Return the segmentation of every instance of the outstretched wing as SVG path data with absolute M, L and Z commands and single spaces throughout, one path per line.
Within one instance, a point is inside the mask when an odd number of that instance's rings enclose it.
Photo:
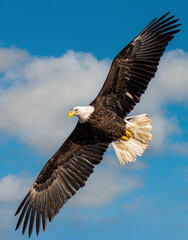
M 155 19 L 131 42 L 119 53 L 113 61 L 109 73 L 105 82 L 103 86 L 96 99 L 91 104 L 97 103 L 95 102 L 101 103 L 111 110 L 116 112 L 119 116 L 124 117 L 129 113 L 140 100 L 141 95 L 144 93 L 150 81 L 154 76 L 157 70 L 157 67 L 165 49 L 169 42 L 173 39 L 174 35 L 181 30 L 173 30 L 177 27 L 182 24 L 174 24 L 180 19 L 174 19 L 173 21 L 174 16 L 169 17 L 167 18 L 168 13 L 163 16 L 157 20 Z
M 98 164 L 102 159 L 103 155 L 109 144 L 109 140 L 105 138 L 102 138 L 90 131 L 86 124 L 81 124 L 79 122 L 75 129 L 65 142 L 55 154 L 46 164 L 40 173 L 32 187 L 19 207 L 15 215 L 17 215 L 21 210 L 21 213 L 16 228 L 17 230 L 24 218 L 22 235 L 25 231 L 29 221 L 29 238 L 32 233 L 34 222 L 36 220 L 36 233 L 39 234 L 41 222 L 41 217 L 44 232 L 47 225 L 47 218 L 51 222 L 60 209 L 67 201 L 70 198 L 75 194 L 77 190 L 85 185 L 85 182 L 94 169 L 94 165 Z

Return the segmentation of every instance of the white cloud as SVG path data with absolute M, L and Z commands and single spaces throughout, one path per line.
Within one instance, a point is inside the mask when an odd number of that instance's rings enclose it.
M 25 177 L 22 173 L 21 175 L 8 175 L 0 179 L 0 203 L 3 203 L 14 202 L 22 199 L 25 195 L 31 186 L 32 184 L 32 178 Z
M 1 75 L 0 82 L 0 110 L 1 114 L 0 123 L 0 131 L 4 131 L 10 135 L 14 135 L 19 136 L 21 141 L 25 142 L 38 151 L 43 154 L 52 154 L 63 142 L 72 130 L 76 122 L 76 118 L 68 121 L 67 113 L 74 105 L 86 105 L 94 99 L 102 85 L 109 69 L 110 65 L 108 60 L 98 61 L 95 57 L 88 53 L 77 53 L 70 51 L 58 58 L 52 57 L 43 58 L 30 56 L 26 51 L 14 48 L 0 48 L 0 63 L 5 59 L 4 64 L 0 70 Z M 179 130 L 178 122 L 173 119 L 166 118 L 164 113 L 166 104 L 184 100 L 188 98 L 188 86 L 187 82 L 188 76 L 188 55 L 181 50 L 175 50 L 166 53 L 162 59 L 156 77 L 151 82 L 149 88 L 143 96 L 141 103 L 136 106 L 135 113 L 148 113 L 152 120 L 153 130 L 152 129 L 153 137 L 150 148 L 158 150 L 162 149 L 164 142 L 171 133 Z
M 128 169 L 133 170 L 140 171 L 148 169 L 148 167 L 149 167 L 147 163 L 143 162 L 143 158 L 142 160 L 140 156 L 139 159 L 138 159 L 134 162 L 127 164 L 127 166 L 126 166 Z
M 0 234 L 4 233 L 7 230 L 11 227 L 12 227 L 12 225 L 14 222 L 14 217 L 13 219 L 15 209 L 12 208 L 14 207 L 10 207 L 10 206 L 8 207 L 0 208 L 0 222 L 1 220 L 0 229 Z
M 68 121 L 67 113 L 74 105 L 88 104 L 92 101 L 102 85 L 102 81 L 105 77 L 108 67 L 107 61 L 99 61 L 90 54 L 86 53 L 76 53 L 70 50 L 68 53 L 59 58 L 39 58 L 33 56 L 27 64 L 22 65 L 16 69 L 7 70 L 0 81 L 4 83 L 9 83 L 9 88 L 0 88 L 0 110 L 2 118 L 0 120 L 0 129 L 12 135 L 18 135 L 22 141 L 26 142 L 40 152 L 46 154 L 57 149 L 57 145 L 60 145 L 65 138 L 71 131 L 75 122 L 72 120 Z M 17 51 L 13 52 L 16 56 Z M 18 53 L 18 59 L 21 57 Z
M 188 96 L 188 86 L 187 82 L 188 76 L 188 54 L 183 51 L 178 49 L 179 50 L 175 50 L 167 52 L 161 60 L 156 76 L 149 85 L 149 90 L 143 95 L 140 103 L 136 107 L 134 113 L 147 113 L 152 120 L 152 124 L 153 128 L 152 130 L 153 138 L 151 143 L 152 149 L 161 150 L 164 143 L 169 135 L 173 133 L 180 133 L 181 131 L 179 128 L 178 123 L 176 119 L 176 112 L 173 113 L 174 117 L 170 118 L 165 116 L 166 114 L 165 107 L 170 103 L 174 104 L 181 101 L 187 102 Z
M 160 87 L 160 91 L 158 93 L 159 97 L 159 101 L 160 99 L 164 101 L 173 102 L 173 103 L 177 101 L 187 100 L 188 98 L 188 86 L 187 82 L 188 76 L 188 54 L 186 53 L 182 50 L 178 49 L 178 50 L 171 51 L 164 55 L 164 56 L 159 67 L 160 67 L 160 71 L 158 72 L 156 81 L 154 86 L 156 86 Z
M 169 102 L 174 103 L 178 101 L 182 101 L 188 99 L 187 90 L 188 92 L 188 86 L 187 82 L 188 74 L 188 54 L 182 50 L 178 49 L 165 53 L 160 62 L 156 75 L 155 79 L 153 79 L 149 85 L 149 90 L 144 94 L 141 101 L 145 103 L 140 105 L 154 113 L 156 109 Z
M 150 142 L 150 147 L 155 150 L 158 151 L 158 150 L 162 150 L 162 151 L 167 149 L 167 147 L 163 148 L 164 144 L 166 147 L 168 143 L 166 141 L 168 136 L 172 134 L 171 133 L 175 134 L 179 132 L 180 132 L 178 125 L 171 119 L 164 116 L 163 117 L 163 112 L 159 110 L 158 112 L 154 114 L 154 113 L 149 116 L 152 120 L 152 133 L 153 137 L 151 143 Z M 165 141 L 165 145 L 164 143 Z
M 131 176 L 127 177 L 123 176 L 120 171 L 113 171 L 113 172 L 106 169 L 107 170 L 101 170 L 97 169 L 97 170 L 89 179 L 85 187 L 77 193 L 73 202 L 72 201 L 73 205 L 84 207 L 88 207 L 97 208 L 102 207 L 109 203 L 113 200 L 118 198 L 121 194 L 126 194 L 132 191 L 141 187 L 142 187 L 142 184 L 139 178 L 135 176 Z
M 143 161 L 143 158 L 138 156 L 137 160 L 134 162 L 126 163 L 126 164 L 122 166 L 119 161 L 117 157 L 117 156 L 113 150 L 113 148 L 110 144 L 109 150 L 105 156 L 105 159 L 103 161 L 104 168 L 107 168 L 117 170 L 121 170 L 125 171 L 125 169 L 129 171 L 129 170 L 134 171 L 140 171 L 148 169 L 148 164 Z M 113 154 L 108 154 L 111 150 Z
M 142 187 L 142 183 L 138 177 L 134 176 L 125 177 L 122 175 L 120 170 L 110 171 L 107 169 L 105 170 L 99 167 L 96 172 L 94 172 L 83 189 L 80 189 L 76 195 L 72 199 L 69 206 L 74 210 L 83 208 L 87 207 L 94 208 L 98 208 L 103 207 L 110 203 L 113 200 L 118 198 L 122 194 L 127 194 L 141 187 Z M 2 223 L 0 227 L 0 233 L 3 234 L 7 233 L 8 229 L 12 228 L 16 223 L 17 218 L 14 218 L 15 211 L 23 199 L 33 183 L 33 179 L 25 174 L 19 175 L 8 175 L 0 179 L 0 193 L 1 191 L 0 200 L 0 219 Z M 109 218 L 100 218 L 100 221 L 115 221 L 113 216 Z M 73 221 L 77 219 L 77 215 L 75 216 L 71 214 L 71 216 L 74 216 Z
M 9 230 L 14 228 L 16 223 L 16 219 L 14 216 L 16 210 L 23 199 L 29 190 L 34 180 L 30 177 L 26 176 L 26 174 L 21 174 L 19 175 L 8 175 L 0 179 L 0 223 L 1 221 L 0 228 L 0 235 L 1 235 L 3 239 L 10 239 L 11 232 L 13 232 Z
M 29 60 L 31 58 L 30 54 L 26 51 L 21 49 L 15 48 L 6 48 L 0 47 L 0 72 L 7 71 L 16 71 L 16 67 L 17 68 L 21 66 L 26 64 Z

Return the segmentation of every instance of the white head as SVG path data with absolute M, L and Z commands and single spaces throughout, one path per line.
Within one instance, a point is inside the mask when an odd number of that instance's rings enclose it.
M 92 106 L 77 106 L 73 108 L 68 114 L 69 118 L 70 117 L 74 115 L 78 116 L 79 118 L 79 122 L 81 123 L 85 123 L 89 118 L 94 111 L 96 109 Z

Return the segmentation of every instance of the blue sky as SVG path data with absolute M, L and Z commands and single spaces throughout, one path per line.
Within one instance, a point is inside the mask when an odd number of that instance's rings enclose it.
M 184 240 L 188 238 L 188 166 L 187 162 L 188 154 L 188 130 L 187 126 L 188 118 L 188 48 L 187 44 L 188 34 L 188 17 L 187 13 L 188 5 L 187 1 L 160 1 L 156 2 L 146 1 L 97 1 L 47 1 L 38 0 L 26 1 L 0 0 L 0 114 L 0 162 L 1 166 L 0 175 L 0 235 L 6 240 L 19 239 L 27 239 L 27 233 L 21 237 L 21 231 L 14 232 L 17 217 L 13 216 L 18 205 L 30 187 L 45 163 L 63 142 L 72 130 L 76 122 L 76 118 L 68 119 L 67 114 L 74 105 L 86 105 L 94 98 L 102 85 L 107 74 L 112 60 L 120 50 L 134 38 L 154 17 L 158 17 L 169 11 L 181 20 L 182 30 L 173 40 L 168 47 L 162 60 L 157 75 L 152 81 L 146 93 L 132 114 L 148 113 L 152 120 L 153 130 L 153 139 L 147 151 L 133 164 L 121 166 L 112 148 L 109 148 L 101 164 L 96 167 L 95 171 L 88 181 L 87 186 L 79 191 L 63 208 L 53 221 L 48 226 L 46 232 L 41 232 L 38 239 L 107 239 L 126 238 L 131 240 L 144 239 Z M 30 239 L 36 239 L 35 232 Z

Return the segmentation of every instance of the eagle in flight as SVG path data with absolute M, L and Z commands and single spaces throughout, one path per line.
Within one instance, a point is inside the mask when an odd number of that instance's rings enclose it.
M 29 237 L 31 236 L 35 222 L 37 235 L 39 234 L 41 223 L 44 231 L 47 225 L 47 217 L 51 223 L 55 216 L 67 201 L 70 198 L 83 186 L 94 169 L 95 165 L 100 163 L 110 143 L 112 144 L 119 160 L 122 165 L 126 162 L 130 162 L 135 161 L 137 155 L 141 156 L 151 140 L 152 136 L 150 132 L 151 128 L 151 120 L 144 114 L 125 118 L 139 101 L 141 96 L 145 91 L 150 81 L 155 75 L 160 59 L 164 52 L 168 44 L 180 30 L 176 28 L 181 25 L 175 23 L 180 19 L 174 19 L 174 15 L 169 17 L 168 13 L 158 19 L 155 19 L 148 24 L 139 35 L 126 46 L 115 58 L 112 63 L 110 70 L 102 88 L 97 97 L 87 106 L 78 106 L 73 108 L 68 115 L 70 117 L 74 115 L 79 118 L 77 125 L 65 142 L 46 164 L 38 176 L 36 180 L 14 215 L 20 214 L 16 228 L 18 230 L 23 220 L 23 235 L 29 222 Z

